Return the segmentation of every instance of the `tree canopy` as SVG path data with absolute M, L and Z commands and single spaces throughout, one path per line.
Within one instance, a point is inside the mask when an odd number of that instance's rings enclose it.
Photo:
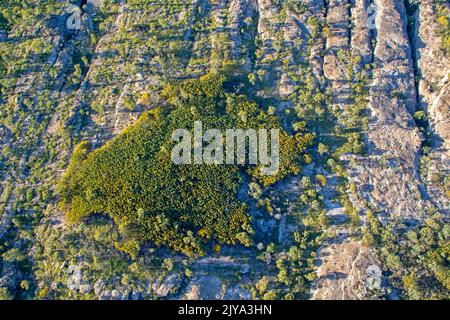
M 250 245 L 252 233 L 251 219 L 244 203 L 236 198 L 243 181 L 243 175 L 247 174 L 252 180 L 267 186 L 292 173 L 297 174 L 300 170 L 300 163 L 306 148 L 312 141 L 313 135 L 291 136 L 280 129 L 280 169 L 275 176 L 261 176 L 257 165 L 174 165 L 171 160 L 172 139 L 171 134 L 175 129 L 184 128 L 193 131 L 194 121 L 202 121 L 205 130 L 209 128 L 225 129 L 230 128 L 281 128 L 277 118 L 268 115 L 244 96 L 227 93 L 224 89 L 224 76 L 210 74 L 198 79 L 185 81 L 168 86 L 162 91 L 166 103 L 142 114 L 137 122 L 103 146 L 89 153 L 89 144 L 83 141 L 74 151 L 71 163 L 59 186 L 63 205 L 70 220 L 74 222 L 95 213 L 103 213 L 113 218 L 120 228 L 123 239 L 118 247 L 134 255 L 143 241 L 150 241 L 158 246 L 164 245 L 188 255 L 200 255 L 205 253 L 207 244 L 213 241 L 223 244 L 237 244 Z

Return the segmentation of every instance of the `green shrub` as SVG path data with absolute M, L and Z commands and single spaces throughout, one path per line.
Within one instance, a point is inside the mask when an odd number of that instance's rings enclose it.
M 186 128 L 192 130 L 194 121 L 203 121 L 204 129 L 217 128 L 223 131 L 227 128 L 281 128 L 277 119 L 264 113 L 256 104 L 250 102 L 243 96 L 236 96 L 226 93 L 223 88 L 224 77 L 212 74 L 197 80 L 188 80 L 179 84 L 167 86 L 162 92 L 168 106 L 156 108 L 142 115 L 137 122 L 104 146 L 88 154 L 90 146 L 86 142 L 76 147 L 69 167 L 59 186 L 63 206 L 70 221 L 77 222 L 81 219 L 95 213 L 104 213 L 112 217 L 119 226 L 125 242 L 116 246 L 134 256 L 138 250 L 137 244 L 148 240 L 159 246 L 164 245 L 190 256 L 204 254 L 208 242 L 213 239 L 219 243 L 251 245 L 252 226 L 245 205 L 236 199 L 242 180 L 242 173 L 247 172 L 253 180 L 267 186 L 290 174 L 300 172 L 299 166 L 304 150 L 312 141 L 312 136 L 290 136 L 280 130 L 280 170 L 276 176 L 262 176 L 258 166 L 252 165 L 174 165 L 171 160 L 171 134 L 175 129 Z M 241 117 L 245 113 L 245 122 Z

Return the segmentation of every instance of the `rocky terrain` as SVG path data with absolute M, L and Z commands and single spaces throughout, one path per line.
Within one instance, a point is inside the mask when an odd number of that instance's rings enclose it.
M 450 283 L 448 252 L 450 193 L 450 105 L 449 2 L 436 0 L 407 1 L 393 0 L 172 0 L 158 1 L 92 0 L 72 2 L 76 9 L 67 10 L 71 1 L 28 1 L 1 1 L 0 30 L 0 278 L 1 298 L 78 299 L 414 299 L 449 297 Z M 189 257 L 149 244 L 141 249 L 135 260 L 114 245 L 121 239 L 116 224 L 102 214 L 75 225 L 66 220 L 63 208 L 59 207 L 57 184 L 67 167 L 75 145 L 88 140 L 97 149 L 136 121 L 142 113 L 165 101 L 161 91 L 165 84 L 220 71 L 234 78 L 230 90 L 246 95 L 270 113 L 277 115 L 288 132 L 315 134 L 315 144 L 301 172 L 266 189 L 244 184 L 241 196 L 250 208 L 255 232 L 253 247 L 223 246 L 202 257 Z M 419 254 L 407 257 L 388 248 L 395 243 Z M 70 27 L 68 20 L 80 24 Z

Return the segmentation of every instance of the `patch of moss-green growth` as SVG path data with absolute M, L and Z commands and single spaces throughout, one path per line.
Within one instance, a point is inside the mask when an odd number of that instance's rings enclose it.
M 245 173 L 254 181 L 266 186 L 274 183 L 290 174 L 298 174 L 306 146 L 311 144 L 313 138 L 310 134 L 290 136 L 282 130 L 276 117 L 265 114 L 255 103 L 248 101 L 246 97 L 227 93 L 223 88 L 225 77 L 211 74 L 196 80 L 189 80 L 165 87 L 162 94 L 166 104 L 145 113 L 130 127 L 100 148 L 89 153 L 89 144 L 83 143 L 75 149 L 71 163 L 59 186 L 62 205 L 70 221 L 76 222 L 95 213 L 103 213 L 113 218 L 118 225 L 122 238 L 115 246 L 135 257 L 141 244 L 147 240 L 158 246 L 166 246 L 190 256 L 203 255 L 212 241 L 219 244 L 240 244 L 248 246 L 252 244 L 252 233 L 251 220 L 245 204 L 236 199 Z M 174 144 L 170 136 L 175 129 L 193 130 L 194 121 L 202 121 L 204 129 L 216 128 L 224 132 L 228 128 L 280 129 L 280 169 L 275 176 L 261 176 L 259 165 L 174 165 L 171 160 L 171 151 Z

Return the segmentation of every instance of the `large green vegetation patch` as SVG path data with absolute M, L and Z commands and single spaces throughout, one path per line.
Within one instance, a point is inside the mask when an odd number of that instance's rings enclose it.
M 171 138 L 173 130 L 183 128 L 193 131 L 194 121 L 202 121 L 204 129 L 213 128 L 224 130 L 228 128 L 281 128 L 276 118 L 265 113 L 254 103 L 250 102 L 243 96 L 226 93 L 223 88 L 224 77 L 215 75 L 207 75 L 198 80 L 188 80 L 175 85 L 168 86 L 162 91 L 166 104 L 143 114 L 135 124 L 97 150 L 91 151 L 89 142 L 83 142 L 76 147 L 69 167 L 60 184 L 62 203 L 70 220 L 75 222 L 94 213 L 103 213 L 112 217 L 119 226 L 123 239 L 117 246 L 133 255 L 137 254 L 142 241 L 150 241 L 158 246 L 164 245 L 188 255 L 202 255 L 209 244 L 236 244 L 251 245 L 252 235 L 251 219 L 246 210 L 246 205 L 236 198 L 245 174 L 252 180 L 266 186 L 272 184 L 290 174 L 299 172 L 304 150 L 313 140 L 310 134 L 291 136 L 280 130 L 280 169 L 276 176 L 262 176 L 257 165 L 174 165 L 171 160 L 171 151 L 174 144 Z

